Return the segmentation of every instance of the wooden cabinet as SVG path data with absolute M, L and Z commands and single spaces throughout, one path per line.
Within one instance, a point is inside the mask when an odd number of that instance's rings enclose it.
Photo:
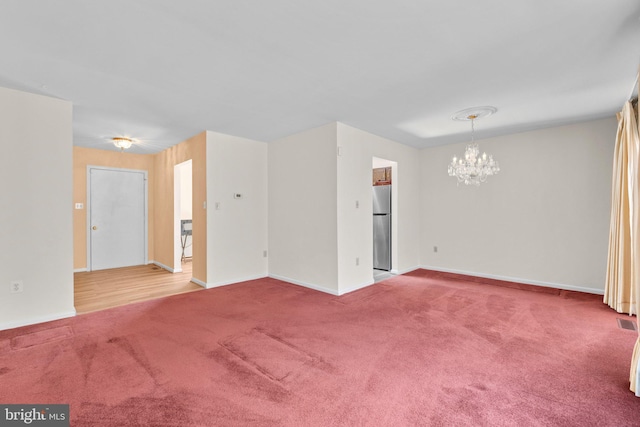
M 391 178 L 392 169 L 390 166 L 385 168 L 377 168 L 373 169 L 372 179 L 372 183 L 374 186 L 383 185 L 391 185 L 392 177 Z

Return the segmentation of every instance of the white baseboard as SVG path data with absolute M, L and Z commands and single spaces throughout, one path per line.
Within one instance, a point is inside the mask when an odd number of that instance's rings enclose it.
M 347 288 L 343 290 L 336 290 L 313 284 L 297 280 L 282 276 L 271 274 L 267 277 L 269 277 L 315 290 L 337 296 L 340 296 L 375 284 L 375 280 L 372 280 L 356 285 Z M 391 270 L 390 273 L 395 274 L 404 274 L 418 269 L 422 267 L 413 267 L 401 270 L 402 271 L 395 270 Z
M 400 275 L 408 273 L 424 267 L 418 266 L 414 266 L 412 267 L 400 270 L 392 270 L 391 272 L 395 274 Z
M 506 281 L 543 287 L 554 288 L 563 290 L 576 291 L 600 295 L 604 295 L 604 290 L 590 288 L 580 287 L 564 284 L 531 280 L 527 279 L 496 275 L 465 271 L 461 270 L 444 268 L 432 266 L 420 266 L 423 269 L 458 274 L 477 277 Z
M 182 271 L 181 269 L 177 270 L 176 270 L 161 263 L 156 261 L 150 261 L 149 264 L 153 264 L 168 271 L 172 273 L 177 273 Z
M 0 330 L 12 329 L 15 328 L 41 323 L 62 319 L 76 316 L 76 312 L 75 308 L 71 311 L 58 313 L 42 316 L 32 318 L 18 321 L 13 321 L 0 324 Z
M 340 296 L 369 286 L 374 284 L 376 282 L 372 280 L 361 284 L 350 287 L 344 290 L 340 290 L 338 294 Z
M 309 283 L 304 282 L 293 279 L 287 277 L 270 274 L 268 277 L 272 278 L 293 284 L 301 286 L 322 292 L 337 296 L 339 296 L 339 292 L 336 290 L 327 288 Z
M 267 277 L 266 275 L 257 275 L 253 276 L 250 276 L 242 278 L 232 280 L 228 281 L 223 281 L 211 283 L 207 283 L 205 287 L 208 289 L 225 286 L 235 284 L 252 280 L 255 280 Z
M 74 268 L 73 273 L 86 272 L 88 271 L 86 267 L 85 268 L 81 268 L 75 269 Z
M 204 282 L 198 279 L 192 277 L 190 280 L 192 282 L 206 289 L 207 289 L 207 285 L 206 282 Z

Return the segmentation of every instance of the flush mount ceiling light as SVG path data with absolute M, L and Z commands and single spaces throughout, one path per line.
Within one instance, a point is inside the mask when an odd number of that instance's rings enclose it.
M 113 137 L 112 140 L 113 144 L 117 147 L 121 149 L 121 153 L 122 152 L 126 149 L 130 148 L 133 142 L 133 140 L 129 138 L 123 137 Z
M 471 142 L 467 146 L 463 157 L 458 159 L 455 155 L 448 167 L 448 172 L 449 176 L 455 176 L 460 184 L 462 182 L 466 185 L 471 185 L 479 186 L 480 182 L 485 182 L 488 176 L 496 175 L 500 169 L 497 161 L 495 161 L 491 155 L 484 153 L 480 156 L 480 152 L 478 144 L 474 141 L 474 121 L 488 116 L 498 111 L 495 107 L 485 106 L 483 107 L 474 107 L 459 111 L 452 116 L 452 120 L 461 121 L 471 121 Z

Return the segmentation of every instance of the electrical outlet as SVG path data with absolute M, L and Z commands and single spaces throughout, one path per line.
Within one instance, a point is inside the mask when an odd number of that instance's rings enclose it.
M 21 281 L 12 281 L 10 284 L 11 293 L 19 293 L 23 292 L 23 282 Z
M 437 246 L 433 246 L 433 252 L 436 253 L 438 252 L 438 248 Z
M 356 266 L 359 266 L 359 257 L 356 257 L 355 263 L 356 261 Z

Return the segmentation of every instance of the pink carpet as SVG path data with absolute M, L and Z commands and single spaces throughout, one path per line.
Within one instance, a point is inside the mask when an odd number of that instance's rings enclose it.
M 531 426 L 640 426 L 640 401 L 628 389 L 628 371 L 636 332 L 618 328 L 616 318 L 623 317 L 601 303 L 601 296 L 496 283 L 492 285 L 464 280 L 460 277 L 419 270 L 338 298 L 272 279 L 259 280 L 142 303 L 33 326 L 0 332 L 0 403 L 69 403 L 73 426 L 116 426 L 139 425 L 174 426 Z

